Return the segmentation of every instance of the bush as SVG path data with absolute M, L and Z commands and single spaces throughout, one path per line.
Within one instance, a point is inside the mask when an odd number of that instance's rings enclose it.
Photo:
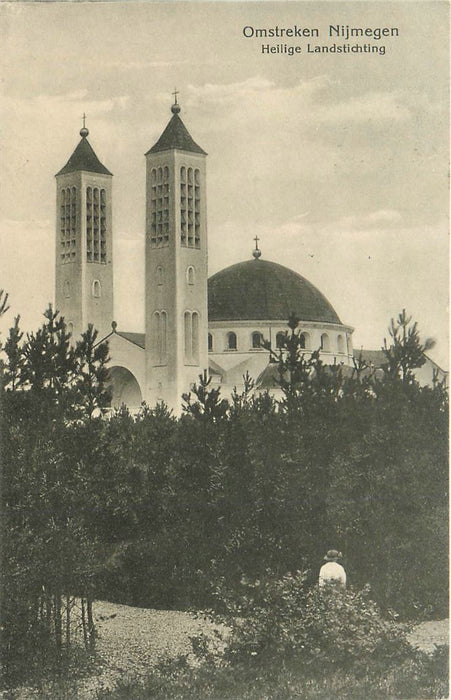
M 448 696 L 448 659 L 446 647 L 438 648 L 431 656 L 413 649 L 406 644 L 405 635 L 393 621 L 383 619 L 374 602 L 370 601 L 368 589 L 337 594 L 306 588 L 304 575 L 300 573 L 277 579 L 268 574 L 264 581 L 242 581 L 242 596 L 227 597 L 228 613 L 221 618 L 229 621 L 231 636 L 225 635 L 225 652 L 207 636 L 193 639 L 194 649 L 201 663 L 193 667 L 184 656 L 152 668 L 144 685 L 121 683 L 116 690 L 98 693 L 99 700 L 147 700 L 237 700 L 290 700 L 297 697 L 306 700 L 328 700 L 333 697 L 360 700 L 367 697 L 388 698 L 439 698 Z
M 265 666 L 279 664 L 287 667 L 303 668 L 306 674 L 318 676 L 336 669 L 360 675 L 376 675 L 412 658 L 413 651 L 406 639 L 406 630 L 393 620 L 382 616 L 376 603 L 371 600 L 369 586 L 359 591 L 348 590 L 343 592 L 306 587 L 306 573 L 299 572 L 276 579 L 268 574 L 266 579 L 253 582 L 242 580 L 242 596 L 229 595 L 223 590 L 219 591 L 228 610 L 219 619 L 231 629 L 224 655 L 226 663 Z

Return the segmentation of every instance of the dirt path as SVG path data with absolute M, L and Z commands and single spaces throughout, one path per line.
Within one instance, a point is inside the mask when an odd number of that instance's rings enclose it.
M 445 619 L 446 620 L 430 621 L 424 622 L 414 628 L 408 637 L 410 643 L 414 646 L 424 651 L 429 652 L 434 651 L 435 647 L 441 645 L 449 644 L 449 620 Z
M 0 700 L 95 700 L 98 690 L 113 690 L 119 681 L 137 681 L 144 680 L 150 667 L 165 659 L 191 654 L 191 638 L 203 632 L 213 634 L 214 625 L 189 613 L 174 611 L 164 611 L 132 607 L 100 601 L 96 601 L 93 607 L 95 624 L 98 635 L 96 642 L 96 650 L 99 661 L 98 673 L 82 679 L 67 678 L 65 686 L 60 682 L 54 685 L 48 684 L 45 689 L 22 688 L 11 691 L 0 692 Z
M 164 611 L 140 608 L 98 601 L 94 608 L 95 619 L 98 636 L 96 647 L 104 668 L 100 676 L 82 683 L 80 698 L 95 697 L 95 688 L 113 688 L 118 680 L 145 678 L 150 667 L 162 660 L 184 654 L 191 655 L 191 638 L 203 632 L 213 634 L 213 625 L 202 619 L 196 619 L 192 614 L 176 611 Z
M 69 695 L 51 692 L 45 694 L 24 688 L 12 694 L 0 694 L 2 700 L 43 700 L 43 698 L 54 700 L 76 699 L 81 700 L 94 700 L 97 696 L 97 691 L 101 689 L 113 689 L 119 681 L 144 680 L 150 667 L 166 658 L 173 658 L 181 654 L 190 655 L 191 647 L 190 638 L 203 632 L 213 635 L 214 628 L 212 624 L 187 613 L 175 611 L 160 611 L 97 601 L 94 606 L 94 616 L 98 633 L 97 650 L 101 663 L 98 675 L 78 681 L 76 693 Z M 437 645 L 448 643 L 448 619 L 423 623 L 417 626 L 409 636 L 409 640 L 412 645 L 429 652 Z

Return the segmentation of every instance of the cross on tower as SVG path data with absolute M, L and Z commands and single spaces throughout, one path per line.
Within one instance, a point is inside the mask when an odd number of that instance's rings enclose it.
M 83 117 L 83 128 L 86 128 L 86 124 L 85 123 L 86 119 L 86 115 L 84 112 L 82 119 Z
M 259 240 L 258 236 L 255 236 L 254 240 L 255 242 L 255 248 L 252 253 L 253 256 L 256 260 L 260 258 L 261 256 L 261 252 L 258 247 L 258 243 L 260 239 Z
M 177 96 L 179 93 L 176 88 L 175 88 L 173 93 L 171 94 L 174 95 L 175 100 L 174 101 L 175 104 L 178 104 L 177 100 Z

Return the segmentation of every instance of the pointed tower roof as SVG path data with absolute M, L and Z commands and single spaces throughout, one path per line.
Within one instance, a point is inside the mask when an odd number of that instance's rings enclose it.
M 205 151 L 193 140 L 183 122 L 179 116 L 181 109 L 176 99 L 175 103 L 171 108 L 173 115 L 165 129 L 160 137 L 153 147 L 147 151 L 146 155 L 167 150 L 175 149 L 207 155 Z
M 77 171 L 85 171 L 109 175 L 113 175 L 99 160 L 92 147 L 87 139 L 89 132 L 85 126 L 80 130 L 81 140 L 72 154 L 65 166 L 56 174 L 57 176 Z

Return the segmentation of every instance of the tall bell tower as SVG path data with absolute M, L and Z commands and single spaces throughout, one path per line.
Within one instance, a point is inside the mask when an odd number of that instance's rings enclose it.
M 206 153 L 192 138 L 179 115 L 181 110 L 175 91 L 175 102 L 171 108 L 172 117 L 159 139 L 146 154 L 146 268 L 145 313 L 147 394 L 149 402 L 163 400 L 171 407 L 180 407 L 181 396 L 208 366 L 207 349 L 207 236 L 206 213 Z
M 112 175 L 98 159 L 87 138 L 90 133 L 84 124 L 80 132 L 81 140 L 66 164 L 56 175 L 57 195 L 55 305 L 65 320 L 75 339 L 92 323 L 99 332 L 100 339 L 110 332 L 113 315 L 112 197 Z

